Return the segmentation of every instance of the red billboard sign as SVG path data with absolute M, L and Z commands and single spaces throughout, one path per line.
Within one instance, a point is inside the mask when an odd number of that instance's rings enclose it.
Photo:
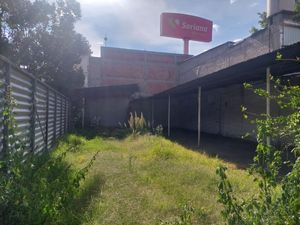
M 212 21 L 198 17 L 189 15 L 174 13 L 162 13 L 161 16 L 160 35 L 169 37 L 180 38 L 186 40 L 190 40 L 206 42 L 210 42 L 212 39 L 212 25 L 213 25 Z

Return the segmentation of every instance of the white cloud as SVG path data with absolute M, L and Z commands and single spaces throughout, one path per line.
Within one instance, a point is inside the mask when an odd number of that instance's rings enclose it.
M 259 5 L 258 2 L 254 2 L 250 4 L 250 6 L 251 8 L 255 7 Z
M 219 31 L 220 27 L 221 26 L 217 24 L 213 24 L 213 28 L 217 33 Z
M 92 48 L 93 55 L 99 55 L 98 50 L 100 47 L 100 43 L 107 33 L 108 39 L 108 47 L 112 40 L 122 43 L 122 47 L 132 47 L 130 45 L 126 46 L 124 43 L 134 42 L 136 45 L 146 43 L 153 46 L 168 45 L 178 45 L 179 41 L 174 39 L 161 37 L 160 34 L 160 13 L 168 11 L 176 11 L 169 8 L 164 0 L 156 0 L 154 5 L 152 1 L 140 0 L 141 1 L 120 0 L 102 0 L 98 1 L 94 0 L 80 0 L 82 8 L 83 16 L 82 20 L 76 26 L 77 31 L 87 36 Z
M 239 0 L 230 0 L 230 4 L 233 4 L 237 2 Z

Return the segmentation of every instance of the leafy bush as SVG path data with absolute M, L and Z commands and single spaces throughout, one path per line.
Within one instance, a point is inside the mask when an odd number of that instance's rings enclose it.
M 154 128 L 153 133 L 156 135 L 161 136 L 163 133 L 163 127 L 160 123 L 160 125 L 158 125 Z
M 219 200 L 224 206 L 222 213 L 228 225 L 248 225 L 252 224 L 263 225 L 284 224 L 295 225 L 300 224 L 300 126 L 300 86 L 285 85 L 282 81 L 275 80 L 271 77 L 275 84 L 272 96 L 263 89 L 255 89 L 254 92 L 262 97 L 268 97 L 276 103 L 286 115 L 272 116 L 263 114 L 254 121 L 257 126 L 256 132 L 258 142 L 254 164 L 251 168 L 250 172 L 255 178 L 259 190 L 257 194 L 248 199 L 240 199 L 235 196 L 233 187 L 227 177 L 226 172 L 226 168 L 220 167 L 216 170 L 220 178 L 219 189 Z M 288 173 L 281 172 L 283 167 L 288 167 Z M 285 152 L 293 155 L 289 157 L 284 158 Z M 247 88 L 253 88 L 248 83 Z M 244 108 L 246 114 L 246 109 Z
M 64 159 L 66 152 L 54 157 L 54 156 L 48 153 L 44 153 L 41 155 L 28 155 L 25 157 L 22 152 L 21 149 L 8 156 L 5 161 L 1 162 L 2 167 L 0 185 L 0 210 L 1 224 L 65 224 L 64 220 L 68 215 L 74 199 L 79 189 L 80 183 L 85 177 L 88 170 L 91 166 L 95 155 L 89 165 L 82 169 L 76 171 L 72 169 L 71 165 L 65 163 Z M 2 172 L 4 167 L 7 172 Z
M 13 106 L 13 102 L 9 93 L 5 97 L 6 103 L 3 108 L 4 124 L 8 129 L 8 144 L 7 148 L 3 150 L 5 154 L 0 158 L 0 224 L 18 225 L 23 224 L 37 225 L 46 224 L 68 224 L 67 219 L 72 217 L 70 209 L 78 191 L 81 182 L 85 177 L 97 154 L 95 154 L 87 166 L 80 170 L 73 169 L 71 165 L 66 163 L 64 159 L 68 150 L 74 149 L 81 141 L 71 137 L 69 149 L 57 154 L 50 153 L 46 151 L 38 154 L 28 151 L 27 147 L 22 142 L 15 134 L 16 124 L 12 112 Z

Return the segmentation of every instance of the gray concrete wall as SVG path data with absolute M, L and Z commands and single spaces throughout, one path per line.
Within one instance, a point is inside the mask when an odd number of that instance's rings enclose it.
M 266 102 L 265 98 L 259 97 L 251 90 L 245 90 L 242 84 L 238 84 L 221 88 L 205 91 L 202 92 L 201 125 L 201 131 L 206 133 L 222 135 L 227 137 L 240 138 L 247 133 L 251 133 L 255 129 L 256 125 L 249 122 L 257 117 L 255 116 L 266 112 Z M 197 131 L 198 121 L 198 105 L 197 94 L 188 94 L 190 95 L 177 96 L 177 97 L 171 96 L 171 127 Z M 155 100 L 154 107 L 154 117 L 155 125 L 162 124 L 165 130 L 167 129 L 167 117 L 168 101 L 166 97 L 165 99 Z M 151 118 L 151 102 L 149 101 L 143 100 L 143 102 L 137 101 L 133 104 L 131 104 L 131 108 L 133 111 L 142 112 L 150 118 Z M 241 110 L 241 106 L 247 107 L 250 113 L 249 120 L 244 120 Z M 281 112 L 278 107 L 272 103 L 271 106 L 271 111 L 272 115 L 277 115 Z M 265 83 L 263 81 L 253 83 L 254 88 L 265 88 Z M 255 133 L 252 133 L 251 139 L 255 141 Z
M 202 92 L 201 124 L 201 131 L 206 133 L 217 134 L 228 137 L 240 138 L 247 133 L 255 129 L 255 124 L 251 124 L 250 120 L 255 119 L 254 115 L 258 115 L 266 112 L 266 100 L 258 96 L 251 90 L 245 90 L 242 84 L 234 85 Z M 197 94 L 175 99 L 176 105 L 173 109 L 172 114 L 173 116 L 171 125 L 174 127 L 187 129 L 196 131 L 198 122 L 197 105 Z M 250 113 L 249 120 L 244 120 L 241 110 L 242 105 L 248 108 Z M 272 115 L 277 115 L 281 112 L 276 105 L 272 104 L 271 109 Z M 265 82 L 254 82 L 254 88 L 265 88 Z M 252 139 L 256 138 L 254 132 L 252 135 Z
M 210 50 L 190 59 L 185 62 L 180 64 L 179 69 L 179 83 L 181 84 L 194 79 L 205 76 L 212 73 L 226 68 L 239 63 L 256 57 L 265 54 L 269 52 L 269 46 L 268 42 L 269 38 L 268 34 L 268 30 L 262 30 L 242 41 L 237 43 L 232 42 L 228 42 L 222 45 Z M 278 45 L 274 43 L 273 45 Z
M 284 45 L 284 31 L 283 27 L 289 20 L 290 22 L 293 15 L 289 12 L 285 12 L 274 15 L 270 20 L 270 28 L 258 31 L 249 37 L 239 42 L 228 42 L 215 48 L 209 50 L 197 56 L 191 58 L 184 62 L 179 64 L 179 84 L 181 84 L 194 79 L 205 76 L 212 73 L 242 62 L 279 49 Z M 298 42 L 300 39 L 298 36 Z M 293 43 L 297 40 L 295 39 Z
M 129 97 L 104 97 L 106 98 L 91 99 L 87 99 L 86 101 L 85 110 L 85 118 L 87 125 L 91 125 L 93 122 L 95 125 L 95 121 L 99 121 L 99 126 L 110 127 L 120 127 L 119 123 L 124 124 L 124 122 L 127 122 L 128 118 L 128 106 L 130 101 Z

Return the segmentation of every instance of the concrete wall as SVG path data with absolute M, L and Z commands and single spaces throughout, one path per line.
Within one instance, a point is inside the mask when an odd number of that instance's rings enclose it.
M 268 38 L 269 40 L 268 31 L 266 30 L 262 30 L 242 41 L 237 43 L 232 42 L 228 42 L 222 45 L 210 50 L 190 59 L 185 62 L 180 64 L 179 69 L 179 77 L 180 84 L 190 81 L 197 78 L 202 77 L 217 71 L 224 69 L 228 67 L 261 55 L 268 53 L 269 51 Z
M 266 112 L 266 100 L 258 96 L 250 90 L 245 90 L 242 84 L 238 84 L 202 92 L 201 115 L 201 131 L 206 133 L 222 135 L 227 137 L 240 138 L 247 133 L 251 133 L 255 128 L 255 124 L 251 124 L 250 120 L 256 119 L 256 115 Z M 174 97 L 171 96 L 171 127 L 197 131 L 198 123 L 198 103 L 197 94 L 191 94 Z M 154 100 L 154 117 L 155 125 L 162 124 L 165 130 L 167 129 L 167 118 L 168 100 L 166 99 Z M 151 116 L 151 102 L 143 100 L 142 102 L 136 101 L 131 106 L 131 110 L 135 111 L 142 112 L 150 118 Z M 251 114 L 249 116 L 249 120 L 244 120 L 241 110 L 241 106 L 245 106 Z M 272 103 L 271 106 L 271 111 L 272 115 L 277 115 L 281 112 L 278 107 Z M 254 88 L 265 88 L 265 82 L 259 82 L 253 83 Z M 255 140 L 255 135 L 253 132 L 251 139 Z
M 85 105 L 85 112 L 86 124 L 89 126 L 93 124 L 95 125 L 97 120 L 99 126 L 110 127 L 118 127 L 122 124 L 128 120 L 128 106 L 130 101 L 130 97 L 104 97 L 106 98 L 91 99 L 87 99 Z
M 201 131 L 206 133 L 217 134 L 229 137 L 239 138 L 247 133 L 252 131 L 256 126 L 249 121 L 244 119 L 240 109 L 242 105 L 248 108 L 248 109 L 251 114 L 249 117 L 250 120 L 255 118 L 254 114 L 258 115 L 266 112 L 266 100 L 253 93 L 253 91 L 244 89 L 243 85 L 240 84 L 206 91 L 202 92 L 201 127 Z M 177 107 L 182 107 L 181 109 L 175 108 L 173 112 L 177 115 L 172 124 L 176 127 L 193 130 L 197 130 L 198 117 L 197 116 L 197 95 L 191 95 L 183 99 L 182 97 L 177 100 L 178 104 Z M 271 108 L 272 115 L 278 115 L 279 109 L 272 103 Z M 254 88 L 265 88 L 265 82 L 259 82 L 254 84 Z M 254 138 L 254 133 L 251 137 Z
M 269 18 L 270 28 L 259 31 L 247 38 L 239 42 L 228 42 L 215 48 L 209 50 L 184 62 L 179 64 L 179 83 L 181 84 L 194 79 L 205 76 L 212 73 L 242 62 L 281 48 L 286 43 L 292 44 L 300 41 L 300 37 L 291 37 L 293 40 L 285 43 L 284 37 L 298 34 L 294 31 L 291 33 L 290 29 L 284 29 L 284 27 L 288 27 L 293 14 L 289 12 L 283 12 L 272 16 L 274 17 Z M 284 32 L 290 32 L 291 34 L 284 34 Z M 300 29 L 298 26 L 297 29 Z
M 152 52 L 135 50 L 121 49 L 116 48 L 102 47 L 101 50 L 101 58 L 91 57 L 89 68 L 88 87 L 103 86 L 133 84 L 135 83 L 139 85 L 141 96 L 147 96 L 166 90 L 175 86 L 178 84 L 177 62 L 181 62 L 190 57 L 191 56 L 186 55 Z

